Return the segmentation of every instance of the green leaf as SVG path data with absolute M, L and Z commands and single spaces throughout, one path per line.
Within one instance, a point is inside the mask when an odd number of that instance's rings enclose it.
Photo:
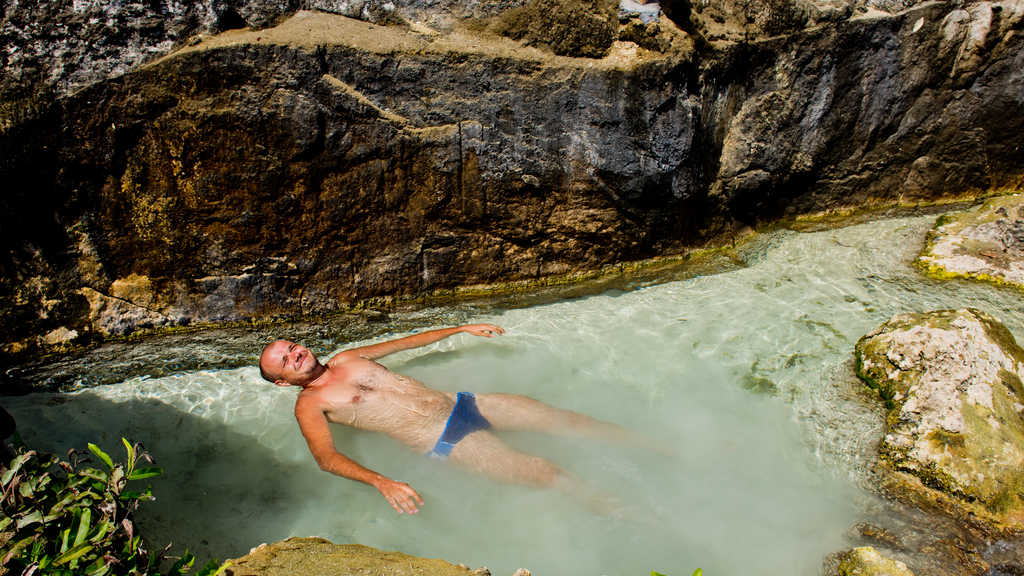
M 666 575 L 656 571 L 651 571 L 650 576 L 666 576 Z
M 13 478 L 14 476 L 22 467 L 35 453 L 34 451 L 30 451 L 23 454 L 19 454 L 11 463 L 10 468 L 0 478 L 0 485 L 6 488 Z
M 153 500 L 155 499 L 152 495 L 150 490 L 148 489 L 144 491 L 125 491 L 120 494 L 119 498 L 122 500 Z
M 220 576 L 227 568 L 231 566 L 231 560 L 227 561 L 220 565 L 215 560 L 211 560 L 198 572 L 196 576 Z
M 3 558 L 0 558 L 0 566 L 4 566 L 12 558 L 19 557 L 20 552 L 34 542 L 38 536 L 36 535 L 32 535 L 20 540 L 11 547 Z
M 33 511 L 23 516 L 17 520 L 16 527 L 19 530 L 34 523 L 42 523 L 43 519 L 42 513 L 37 510 L 33 510 Z
M 33 496 L 34 490 L 33 482 L 23 482 L 18 487 L 18 491 L 21 496 L 25 498 L 30 498 Z
M 103 539 L 106 535 L 114 526 L 111 522 L 106 520 L 102 520 L 96 527 L 96 533 L 90 537 L 90 542 L 97 543 Z
M 93 549 L 95 547 L 90 543 L 86 542 L 71 549 L 57 557 L 54 561 L 54 566 L 59 566 L 68 563 L 81 557 Z
M 139 468 L 133 471 L 129 476 L 129 480 L 139 480 L 159 476 L 164 473 L 161 467 L 145 467 L 143 468 Z
M 121 440 L 126 449 L 128 462 L 127 465 L 127 469 L 130 471 L 134 469 L 135 462 L 136 456 L 136 452 L 134 448 L 131 444 L 126 438 L 122 437 Z
M 83 508 L 76 535 L 73 546 L 78 546 L 84 542 L 89 531 L 91 520 L 91 508 Z
M 105 563 L 96 570 L 92 572 L 88 573 L 88 576 L 104 576 L 110 572 L 110 564 Z
M 66 529 L 61 532 L 61 545 L 58 551 L 62 554 L 67 551 L 69 546 L 68 539 L 70 533 L 70 529 Z
M 85 568 L 87 576 L 102 576 L 110 571 L 110 565 L 104 557 L 100 556 L 91 564 Z
M 702 576 L 702 570 L 701 568 L 697 568 L 692 575 L 693 576 Z
M 3 532 L 9 525 L 13 523 L 13 519 L 7 516 L 3 516 L 5 517 L 0 518 L 0 532 Z
M 186 551 L 181 558 L 178 559 L 172 566 L 169 573 L 169 576 L 180 576 L 185 574 L 192 569 L 191 568 L 195 560 L 195 556 L 190 552 Z
M 88 443 L 88 449 L 95 455 L 104 463 L 111 469 L 113 469 L 114 465 L 112 460 L 109 455 L 108 455 L 97 446 L 92 443 Z

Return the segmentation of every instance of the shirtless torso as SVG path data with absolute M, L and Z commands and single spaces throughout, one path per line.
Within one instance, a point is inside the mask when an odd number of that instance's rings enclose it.
M 381 343 L 340 352 L 322 365 L 309 350 L 292 342 L 280 340 L 266 346 L 260 358 L 260 368 L 264 378 L 281 386 L 298 386 L 302 388 L 295 403 L 295 416 L 312 454 L 322 470 L 374 486 L 399 513 L 415 513 L 423 502 L 418 493 L 407 484 L 389 478 L 363 466 L 335 449 L 329 423 L 342 424 L 365 430 L 384 433 L 419 453 L 428 454 L 442 436 L 457 401 L 457 394 L 432 389 L 417 380 L 394 373 L 374 360 L 399 351 L 427 345 L 458 333 L 465 333 L 488 338 L 505 333 L 502 328 L 489 324 L 476 324 L 428 331 Z M 528 430 L 620 440 L 628 436 L 622 428 L 577 413 L 559 409 L 525 396 L 495 393 L 476 395 L 472 401 L 474 412 L 486 422 L 486 428 L 474 428 L 451 444 L 444 456 L 455 464 L 498 480 L 543 487 L 555 487 L 578 494 L 579 486 L 561 468 L 542 458 L 516 451 L 500 440 L 491 430 Z
M 306 388 L 299 395 L 296 406 L 297 413 L 308 404 L 315 406 L 331 422 L 369 431 L 382 432 L 418 452 L 426 453 L 443 431 L 446 420 L 455 403 L 455 394 L 442 392 L 427 387 L 419 381 L 393 372 L 374 361 L 358 356 L 339 355 L 327 362 L 326 380 L 322 386 Z

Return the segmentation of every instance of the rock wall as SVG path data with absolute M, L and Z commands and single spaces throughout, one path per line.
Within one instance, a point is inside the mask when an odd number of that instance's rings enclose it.
M 769 39 L 711 43 L 673 27 L 663 54 L 620 42 L 602 59 L 559 57 L 459 25 L 380 25 L 320 12 L 290 12 L 303 7 L 342 9 L 299 2 L 159 4 L 160 10 L 176 16 L 157 25 L 148 4 L 118 3 L 130 24 L 91 13 L 103 3 L 56 3 L 24 22 L 35 3 L 6 2 L 0 34 L 16 40 L 7 51 L 0 117 L 0 206 L 7 215 L 0 265 L 1 338 L 8 354 L 158 326 L 337 311 L 360 302 L 486 283 L 533 281 L 617 262 L 677 253 L 751 225 L 791 214 L 874 204 L 926 201 L 1020 185 L 1024 155 L 1024 2 L 1006 0 L 965 5 L 930 3 L 899 14 L 859 13 Z M 465 4 L 464 14 L 482 16 L 502 9 L 502 4 Z M 196 32 L 274 23 L 273 28 L 228 31 L 188 41 Z M 439 22 L 442 12 L 399 7 L 397 12 Z

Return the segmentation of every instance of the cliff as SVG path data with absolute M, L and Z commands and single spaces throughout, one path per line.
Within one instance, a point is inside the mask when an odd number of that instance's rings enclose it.
M 129 3 L 55 3 L 32 14 L 32 3 L 5 4 L 0 34 L 7 44 L 0 111 L 0 205 L 6 212 L 0 286 L 5 354 L 76 343 L 150 327 L 336 312 L 355 305 L 483 284 L 531 282 L 721 242 L 739 229 L 791 215 L 857 207 L 932 202 L 1020 186 L 1024 121 L 1024 1 L 968 3 L 924 3 L 911 8 L 769 2 L 760 10 L 666 4 L 679 26 L 666 19 L 648 29 L 627 22 L 601 59 L 556 55 L 535 38 L 516 41 L 493 33 L 504 4 L 484 3 L 432 11 L 418 5 L 325 2 L 201 3 L 163 13 Z

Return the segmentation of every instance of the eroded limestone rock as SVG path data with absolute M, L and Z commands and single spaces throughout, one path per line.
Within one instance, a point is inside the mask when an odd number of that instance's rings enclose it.
M 1024 352 L 1001 322 L 978 310 L 964 309 L 897 315 L 856 344 L 857 375 L 878 392 L 890 408 L 888 429 L 880 448 L 884 460 L 891 464 L 897 474 L 918 479 L 909 486 L 937 499 L 939 505 L 957 516 L 976 516 L 987 526 L 1000 530 L 1018 531 L 1024 528 L 1024 384 Z
M 230 561 L 230 566 L 223 572 L 227 576 L 344 576 L 359 574 L 386 574 L 394 576 L 416 576 L 427 574 L 434 576 L 491 576 L 486 567 L 473 570 L 461 565 L 453 565 L 443 560 L 421 558 L 397 552 L 387 552 L 361 545 L 337 545 L 321 538 L 290 538 L 282 542 L 257 547 L 246 556 Z
M 1024 195 L 1016 194 L 1011 196 L 997 197 L 970 211 L 944 216 L 939 219 L 919 262 L 926 272 L 937 277 L 965 277 L 1012 285 L 1024 289 Z

